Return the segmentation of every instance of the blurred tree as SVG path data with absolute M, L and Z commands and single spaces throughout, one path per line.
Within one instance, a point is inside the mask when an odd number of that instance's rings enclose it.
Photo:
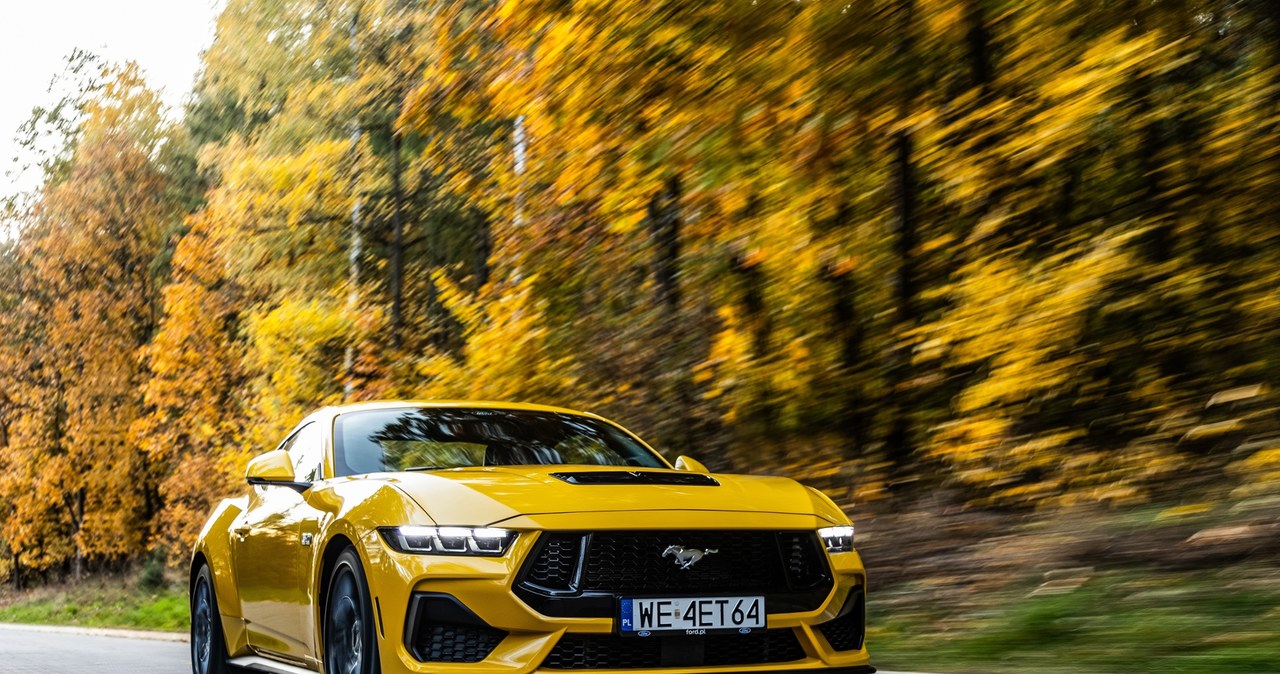
M 135 65 L 109 71 L 100 90 L 88 101 L 69 159 L 47 184 L 17 242 L 24 274 L 18 277 L 20 301 L 9 319 L 23 338 L 8 355 L 18 366 L 14 390 L 27 413 L 11 439 L 13 476 L 5 482 L 13 509 L 4 534 L 23 566 L 43 568 L 71 557 L 74 576 L 80 577 L 86 560 L 129 557 L 143 547 L 148 521 L 156 508 L 154 472 L 143 456 L 127 442 L 126 430 L 139 411 L 142 369 L 135 355 L 149 340 L 156 318 L 158 283 L 151 262 L 162 248 L 161 235 L 174 216 L 174 207 L 164 200 L 166 175 L 154 161 L 165 139 L 158 98 L 145 86 Z
M 181 546 L 248 453 L 269 448 L 307 410 L 347 398 L 422 396 L 521 398 L 589 408 L 625 421 L 669 453 L 699 453 L 717 467 L 820 475 L 850 499 L 952 484 L 976 502 L 1023 506 L 1171 498 L 1190 488 L 1242 495 L 1265 492 L 1276 462 L 1275 372 L 1280 353 L 1280 171 L 1280 18 L 1271 2 L 908 0 L 694 3 L 665 0 L 634 7 L 592 0 L 324 0 L 229 0 L 181 129 L 169 129 L 121 83 L 97 77 L 98 62 L 80 56 L 78 96 L 35 117 L 63 137 L 43 164 L 47 182 L 33 210 L 8 209 L 24 226 L 0 251 L 0 438 L 2 538 L 17 568 L 52 568 L 77 554 L 116 555 L 94 532 L 113 526 L 141 537 L 149 522 L 159 545 Z M 137 519 L 102 521 L 103 497 L 55 466 L 113 456 L 148 475 L 142 490 L 117 497 L 144 505 Z M 139 353 L 146 362 L 108 363 L 103 353 Z M 197 381 L 207 396 L 183 395 Z
M 184 559 L 202 524 L 205 513 L 239 483 L 251 445 L 245 429 L 249 400 L 245 379 L 244 347 L 239 312 L 241 297 L 239 285 L 229 276 L 218 252 L 218 227 L 203 213 L 193 216 L 190 230 L 182 238 L 175 255 L 173 278 L 163 290 L 163 315 L 156 335 L 144 351 L 149 375 L 143 389 L 146 412 L 132 423 L 129 436 L 163 477 L 158 490 L 164 506 L 151 522 L 154 545 Z

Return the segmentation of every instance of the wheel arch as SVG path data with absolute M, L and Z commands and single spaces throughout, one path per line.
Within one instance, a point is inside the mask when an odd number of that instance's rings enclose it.
M 222 615 L 239 619 L 242 615 L 239 592 L 232 562 L 231 530 L 235 519 L 244 510 L 239 499 L 229 499 L 221 502 L 211 515 L 200 535 L 194 548 L 190 568 L 189 582 L 193 584 L 202 563 L 210 568 L 215 593 Z
M 243 510 L 243 499 L 230 499 L 220 502 L 206 523 L 194 547 L 189 568 L 188 591 L 193 590 L 197 575 L 202 567 L 208 566 L 212 582 L 212 591 L 217 607 L 227 651 L 230 657 L 237 657 L 248 653 L 248 645 L 239 592 L 233 566 L 230 535 L 233 521 Z
M 347 534 L 339 532 L 330 537 L 326 543 L 321 557 L 316 584 L 318 627 L 322 627 L 328 606 L 329 579 L 338 557 L 344 551 L 349 548 L 355 550 L 357 557 L 364 563 L 363 557 L 352 539 Z
M 188 586 L 189 594 L 193 592 L 196 580 L 201 567 L 208 565 L 207 557 L 202 550 L 198 549 L 194 552 L 189 568 Z

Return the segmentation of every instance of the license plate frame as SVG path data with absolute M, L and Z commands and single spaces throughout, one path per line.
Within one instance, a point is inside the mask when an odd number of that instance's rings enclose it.
M 622 636 L 646 637 L 655 636 L 697 636 L 713 634 L 746 634 L 765 629 L 767 622 L 766 602 L 764 595 L 744 595 L 746 596 L 659 597 L 624 597 L 619 599 L 616 632 Z

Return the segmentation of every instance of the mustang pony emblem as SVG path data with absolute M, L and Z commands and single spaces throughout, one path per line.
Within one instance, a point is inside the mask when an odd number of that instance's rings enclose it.
M 702 550 L 676 545 L 671 545 L 666 548 L 662 555 L 663 558 L 674 555 L 676 564 L 682 569 L 688 569 L 708 555 L 717 553 L 719 549 L 708 549 Z

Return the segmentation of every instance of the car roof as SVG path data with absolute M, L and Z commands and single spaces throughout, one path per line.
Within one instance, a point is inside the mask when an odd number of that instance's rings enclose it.
M 317 412 L 335 415 L 357 411 L 400 408 L 407 407 L 439 408 L 450 409 L 471 408 L 505 410 L 536 411 L 571 414 L 596 418 L 602 418 L 597 415 L 572 409 L 538 404 L 518 402 L 455 400 L 407 400 L 383 400 L 367 401 L 327 407 Z

